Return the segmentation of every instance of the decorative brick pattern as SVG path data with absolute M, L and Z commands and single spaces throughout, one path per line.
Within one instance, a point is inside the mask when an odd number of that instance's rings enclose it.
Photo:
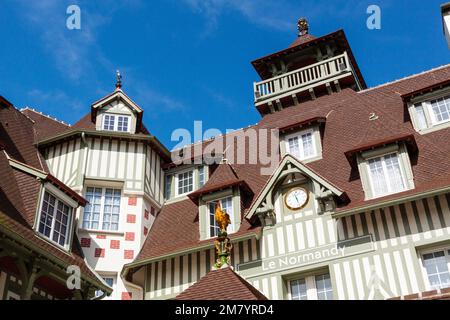
M 155 216 L 155 213 L 156 211 L 154 207 L 151 207 L 151 215 L 154 216 Z
M 388 300 L 450 300 L 450 288 L 443 288 L 445 289 L 427 291 L 408 295 L 391 298 Z
M 128 200 L 128 205 L 131 206 L 136 206 L 137 204 L 137 198 L 135 197 L 129 197 Z
M 81 238 L 80 242 L 82 247 L 87 247 L 88 249 L 91 245 L 91 239 L 89 238 Z
M 98 239 L 106 239 L 106 235 L 102 234 L 100 234 L 95 237 Z
M 134 257 L 134 250 L 124 250 L 124 259 L 133 259 Z
M 135 233 L 133 232 L 126 232 L 125 235 L 125 240 L 128 241 L 134 241 L 135 239 Z
M 113 249 L 120 249 L 120 240 L 111 240 L 110 243 L 110 248 Z
M 132 293 L 130 292 L 122 292 L 121 299 L 124 300 L 132 300 Z
M 145 237 L 148 233 L 148 228 L 146 227 L 144 227 L 143 231 Z
M 136 215 L 130 214 L 128 214 L 127 217 L 127 223 L 136 223 Z
M 105 255 L 105 249 L 103 248 L 95 248 L 95 257 L 98 257 L 103 258 Z
M 149 211 L 147 210 L 145 210 L 144 215 L 145 219 L 149 219 Z

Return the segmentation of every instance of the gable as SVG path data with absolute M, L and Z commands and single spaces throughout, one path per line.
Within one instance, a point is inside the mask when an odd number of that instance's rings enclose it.
M 273 213 L 274 208 L 273 199 L 276 190 L 286 179 L 290 175 L 300 175 L 313 183 L 315 192 L 315 196 L 318 201 L 328 201 L 335 197 L 343 199 L 347 198 L 345 192 L 339 189 L 330 183 L 311 169 L 299 161 L 294 157 L 288 154 L 283 158 L 278 167 L 254 201 L 246 215 L 247 220 L 251 220 L 260 214 Z

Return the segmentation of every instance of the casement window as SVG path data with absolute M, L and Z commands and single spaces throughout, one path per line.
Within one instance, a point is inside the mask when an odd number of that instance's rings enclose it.
M 368 160 L 369 174 L 373 196 L 377 197 L 406 190 L 406 187 L 404 174 L 400 164 L 399 158 L 397 153 L 389 154 L 374 158 Z
M 401 142 L 397 144 L 393 144 L 380 148 L 373 149 L 363 152 L 357 156 L 358 166 L 366 200 L 380 197 L 412 189 L 414 188 L 414 179 L 408 152 L 405 144 Z
M 204 166 L 202 166 L 198 168 L 199 183 L 197 184 L 199 184 L 199 188 L 203 187 L 203 186 L 205 183 L 205 171 Z
M 129 132 L 130 118 L 129 116 L 121 115 L 105 114 L 103 118 L 103 129 L 108 131 Z
M 308 130 L 304 131 L 291 135 L 285 136 L 286 146 L 286 152 L 296 157 L 300 160 L 305 160 L 313 158 L 317 156 L 318 154 L 316 146 L 316 136 L 313 129 Z
M 422 254 L 422 263 L 427 277 L 427 281 L 430 289 L 440 289 L 450 287 L 450 248 L 445 248 L 445 249 L 428 252 Z
M 439 97 L 428 98 L 427 100 L 414 103 L 410 105 L 410 112 L 413 123 L 417 131 L 426 131 L 435 127 L 445 127 L 450 126 L 450 95 L 448 93 Z
M 230 217 L 231 222 L 227 228 L 227 232 L 230 233 L 234 231 L 234 220 L 233 205 L 232 196 L 224 198 L 218 200 L 209 202 L 207 205 L 208 209 L 208 221 L 209 237 L 214 237 L 218 236 L 220 230 L 215 219 L 215 214 L 216 202 L 219 201 L 221 202 L 222 210 L 226 212 Z
M 176 195 L 178 196 L 186 194 L 193 191 L 194 187 L 194 172 L 193 170 L 189 170 L 181 173 L 177 173 L 176 176 Z
M 333 291 L 331 283 L 330 275 L 327 273 L 323 274 L 296 279 L 288 282 L 289 298 L 292 300 L 333 300 Z
M 83 224 L 84 229 L 94 230 L 117 231 L 119 228 L 120 206 L 121 202 L 121 190 L 119 189 L 93 187 L 88 187 L 86 191 L 86 198 L 89 203 L 84 207 Z
M 38 232 L 42 235 L 61 246 L 66 247 L 68 244 L 70 236 L 69 234 L 71 227 L 72 212 L 73 208 L 69 206 L 51 194 L 45 190 L 40 211 L 38 228 Z
M 166 175 L 165 184 L 165 195 L 166 199 L 170 199 L 171 198 L 172 180 L 173 176 L 171 175 Z

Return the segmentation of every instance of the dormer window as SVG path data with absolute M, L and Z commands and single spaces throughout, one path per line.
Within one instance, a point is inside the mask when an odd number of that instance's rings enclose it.
M 411 166 L 407 149 L 403 142 L 363 152 L 358 157 L 358 163 L 361 179 L 365 193 L 367 199 L 377 198 L 415 188 L 414 187 L 413 176 Z
M 320 155 L 321 149 L 319 145 L 320 143 L 320 134 L 316 128 L 311 128 L 306 130 L 300 131 L 293 134 L 289 134 L 284 137 L 286 153 L 290 154 L 294 156 L 298 159 L 302 161 L 308 160 L 311 161 L 317 159 Z
M 450 95 L 447 88 L 447 93 L 438 95 L 434 94 L 430 98 L 430 95 L 421 98 L 421 100 L 416 99 L 411 104 L 409 108 L 412 121 L 416 130 L 425 133 L 432 130 L 450 126 Z
M 103 129 L 108 131 L 129 132 L 130 117 L 125 115 L 119 115 L 105 114 L 104 117 L 103 125 Z
M 69 243 L 69 233 L 71 228 L 72 208 L 47 191 L 45 190 L 42 202 L 39 218 L 38 231 L 39 233 L 53 242 L 63 247 L 67 247 Z
M 374 158 L 368 160 L 369 172 L 371 187 L 374 198 L 388 194 L 400 192 L 406 190 L 405 181 L 405 177 L 400 165 L 397 152 L 383 156 Z

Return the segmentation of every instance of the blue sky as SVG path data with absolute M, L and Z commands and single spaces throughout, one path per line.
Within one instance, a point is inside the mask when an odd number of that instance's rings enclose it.
M 250 62 L 259 57 L 286 48 L 296 37 L 296 22 L 299 17 L 306 16 L 310 23 L 310 33 L 318 37 L 343 27 L 368 85 L 373 86 L 449 63 L 449 51 L 444 40 L 440 15 L 440 5 L 445 0 L 366 1 L 210 0 L 127 0 L 123 1 L 105 0 L 91 1 L 61 0 L 0 0 L 0 32 L 2 43 L 0 50 L 0 93 L 18 107 L 29 106 L 73 124 L 88 111 L 91 104 L 114 89 L 116 68 L 123 74 L 124 91 L 145 110 L 145 124 L 169 149 L 177 143 L 171 141 L 171 132 L 177 128 L 193 129 L 194 120 L 203 120 L 203 128 L 236 129 L 256 123 L 261 118 L 253 106 L 252 83 L 259 79 Z M 369 30 L 366 26 L 366 8 L 372 4 L 380 5 L 382 17 L 381 30 Z M 67 30 L 66 25 L 66 7 L 76 3 L 81 9 L 81 30 Z

